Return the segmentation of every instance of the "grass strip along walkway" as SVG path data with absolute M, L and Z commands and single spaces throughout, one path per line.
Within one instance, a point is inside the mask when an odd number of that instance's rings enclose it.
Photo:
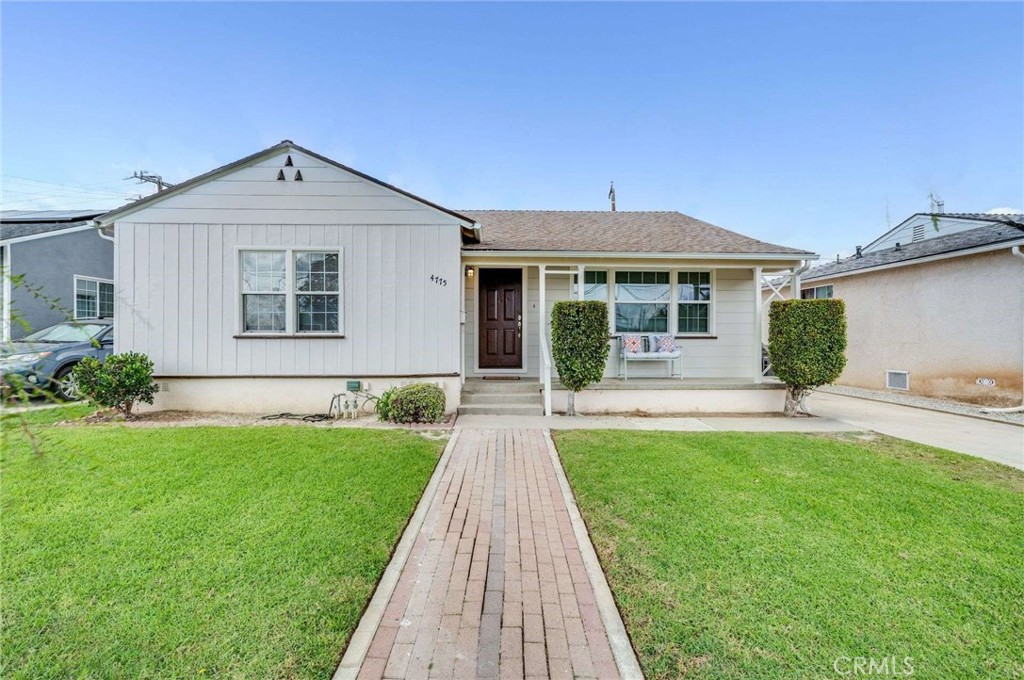
M 46 424 L 89 412 L 81 407 L 37 412 L 29 416 L 42 448 L 37 456 L 12 415 L 5 418 L 2 460 L 3 616 L 3 678 L 114 677 L 329 677 L 444 446 L 405 431 L 274 427 L 200 428 L 50 427 Z
M 915 678 L 1024 678 L 1024 473 L 997 464 L 881 436 L 766 434 L 696 434 L 608 431 L 567 431 L 554 434 L 565 468 L 647 677 L 814 678 L 848 677 L 858 656 L 904 670 L 908 657 Z

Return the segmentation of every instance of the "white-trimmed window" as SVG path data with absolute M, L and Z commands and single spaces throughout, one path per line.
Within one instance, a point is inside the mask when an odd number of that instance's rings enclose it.
M 833 296 L 833 285 L 825 285 L 816 287 L 806 288 L 801 290 L 801 299 L 831 299 Z
M 599 270 L 584 270 L 584 300 L 607 302 L 608 298 L 608 272 Z M 578 284 L 579 274 L 573 274 L 572 300 L 578 299 Z
M 670 273 L 666 271 L 615 271 L 615 331 L 619 333 L 668 333 L 669 309 L 671 296 Z
M 75 275 L 74 279 L 75 295 L 75 304 L 74 315 L 75 319 L 100 318 L 112 318 L 114 314 L 114 285 L 112 281 Z
M 240 254 L 242 310 L 242 332 L 252 334 L 318 334 L 339 335 L 342 331 L 342 259 L 340 250 L 302 249 L 276 250 L 243 250 Z
M 712 271 L 679 271 L 677 275 L 677 333 L 683 335 L 691 334 L 700 335 L 710 334 L 712 329 L 711 325 L 713 297 L 713 290 Z

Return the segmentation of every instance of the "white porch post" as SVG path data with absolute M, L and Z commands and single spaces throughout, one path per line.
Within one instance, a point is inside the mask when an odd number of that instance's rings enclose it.
M 763 378 L 762 367 L 762 294 L 761 290 L 762 286 L 762 268 L 758 266 L 753 268 L 754 290 L 754 344 L 755 350 L 754 379 L 755 383 L 761 383 Z
M 546 310 L 546 265 L 541 264 L 539 267 L 539 306 L 539 340 L 542 345 L 545 341 L 547 332 L 546 325 L 547 325 Z
M 577 267 L 577 300 L 582 302 L 585 298 L 584 283 L 584 275 L 585 265 L 579 264 Z
M 544 416 L 552 416 L 551 397 L 550 363 L 551 359 L 549 355 L 550 349 L 547 344 L 547 328 L 548 318 L 546 312 L 546 265 L 540 264 L 539 269 L 539 347 L 541 358 L 541 376 L 543 388 Z

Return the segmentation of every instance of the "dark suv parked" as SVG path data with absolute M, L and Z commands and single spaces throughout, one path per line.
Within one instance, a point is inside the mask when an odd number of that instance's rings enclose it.
M 61 399 L 72 400 L 80 398 L 71 369 L 85 357 L 90 356 L 103 360 L 111 353 L 113 346 L 113 322 L 107 319 L 64 322 L 30 334 L 14 342 L 4 343 L 0 349 L 0 368 L 6 393 L 12 385 L 20 384 L 32 392 L 50 392 Z

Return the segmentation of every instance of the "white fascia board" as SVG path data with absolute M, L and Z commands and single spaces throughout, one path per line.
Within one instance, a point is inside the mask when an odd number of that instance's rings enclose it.
M 612 252 L 562 251 L 510 251 L 463 249 L 462 254 L 463 260 L 506 258 L 528 258 L 550 260 L 573 259 L 632 260 L 641 259 L 690 260 L 777 260 L 791 262 L 800 262 L 819 259 L 820 255 L 812 253 L 690 253 L 655 252 Z
M 1024 239 L 966 249 L 944 253 L 891 263 L 820 276 L 820 277 L 802 279 L 803 283 L 821 285 L 819 282 L 826 282 L 834 279 L 884 270 L 944 260 L 964 256 L 994 252 L 1005 249 L 1009 250 L 1015 246 L 1024 246 Z
M 88 230 L 93 230 L 94 226 L 86 225 L 59 230 L 8 239 L 0 239 L 0 245 L 6 245 L 25 242 L 67 234 L 80 232 Z

